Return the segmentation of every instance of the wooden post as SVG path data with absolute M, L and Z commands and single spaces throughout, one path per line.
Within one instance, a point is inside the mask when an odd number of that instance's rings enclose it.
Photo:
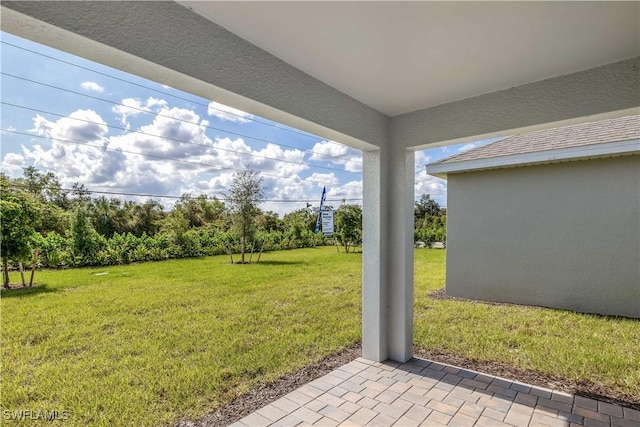
M 231 260 L 231 264 L 233 264 L 234 263 L 232 253 L 231 247 L 229 243 L 227 243 L 227 247 Z
M 19 261 L 18 264 L 21 277 L 22 285 L 23 288 L 27 287 L 26 286 L 26 284 L 24 276 L 24 270 L 23 265 L 21 261 Z
M 30 278 L 29 287 L 32 287 L 33 283 L 34 276 L 36 268 L 36 264 L 38 259 L 39 252 L 39 248 L 36 248 L 35 251 L 33 260 L 32 265 L 31 274 Z
M 2 257 L 3 269 L 3 287 L 7 289 L 9 289 L 9 278 L 8 261 L 6 257 Z
M 255 239 L 252 243 L 251 247 L 251 251 L 249 261 L 250 264 L 252 261 L 253 256 L 255 247 Z
M 262 255 L 265 243 L 265 241 L 263 240 L 261 248 L 259 253 L 258 256 L 256 263 L 259 263 L 261 258 L 261 254 Z

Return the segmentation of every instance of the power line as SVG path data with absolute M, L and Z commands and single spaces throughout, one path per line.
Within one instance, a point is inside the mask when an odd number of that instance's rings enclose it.
M 78 189 L 80 188 L 42 187 L 42 189 L 54 189 L 60 191 L 76 192 L 81 191 L 91 194 L 120 195 L 136 197 L 160 198 L 177 199 L 183 199 L 185 196 L 163 195 L 143 193 L 120 192 L 114 191 L 92 190 L 86 188 Z M 305 200 L 270 199 L 263 199 L 262 201 L 266 203 L 312 203 L 319 202 L 319 200 L 313 200 L 309 199 Z M 344 198 L 342 199 L 330 199 L 324 200 L 330 202 L 348 200 L 359 201 L 363 198 Z M 12 183 L 8 187 L 19 188 L 30 188 L 27 184 Z M 210 200 L 227 201 L 230 199 L 214 195 Z
M 283 159 L 279 159 L 252 153 L 246 153 L 214 146 L 206 144 L 202 144 L 161 135 L 153 134 L 137 130 L 130 130 L 124 127 L 91 121 L 47 111 L 10 103 L 4 101 L 0 101 L 0 104 L 16 108 L 18 108 L 69 119 L 95 125 L 104 125 L 110 128 L 122 130 L 126 132 L 125 135 L 127 134 L 134 133 L 163 139 L 185 144 L 215 149 L 215 150 L 224 151 L 236 154 L 266 159 L 275 161 L 307 166 L 312 168 L 329 170 L 341 172 L 354 173 L 359 173 L 330 167 L 312 165 L 307 163 Z
M 163 156 L 120 149 L 113 148 L 90 144 L 82 142 L 50 137 L 50 136 L 35 135 L 11 129 L 0 129 L 1 132 L 4 132 L 32 137 L 64 143 L 95 148 L 101 150 L 138 155 L 155 159 L 179 162 L 180 163 L 195 165 L 202 167 L 211 168 L 217 170 L 230 170 L 240 172 L 244 171 L 241 169 L 214 165 L 206 163 L 190 161 L 186 160 Z M 325 185 L 331 185 L 331 183 L 305 178 L 296 177 L 291 179 L 315 183 Z M 287 177 L 271 174 L 261 172 L 262 175 L 282 179 L 286 179 Z
M 1 71 L 0 74 L 9 77 L 35 84 L 41 85 L 47 87 L 76 95 L 127 108 L 127 109 L 139 111 L 146 114 L 153 114 L 157 117 L 162 117 L 198 126 L 202 125 L 197 122 L 191 122 L 187 120 L 181 119 L 168 115 L 152 112 L 146 109 L 127 105 L 107 99 L 68 89 L 23 77 Z M 289 148 L 299 150 L 299 148 L 239 133 L 206 125 L 205 128 L 212 130 L 226 133 L 264 143 L 277 145 L 281 147 Z M 301 150 L 301 151 L 324 157 L 343 160 L 348 162 L 361 163 L 362 161 L 350 159 L 340 156 L 334 156 L 314 151 L 309 149 Z
M 249 118 L 245 116 L 218 108 L 212 107 L 207 104 L 200 103 L 192 99 L 186 98 L 154 88 L 137 83 L 96 70 L 58 58 L 20 46 L 4 41 L 0 41 L 0 43 L 50 59 L 91 72 L 113 79 L 155 92 L 188 102 L 201 106 L 219 111 L 224 113 L 233 115 L 240 118 L 258 123 L 278 129 L 283 130 L 310 138 L 317 139 L 317 136 L 288 127 L 282 127 L 260 120 L 253 118 Z M 341 144 L 331 141 L 326 141 L 337 145 Z

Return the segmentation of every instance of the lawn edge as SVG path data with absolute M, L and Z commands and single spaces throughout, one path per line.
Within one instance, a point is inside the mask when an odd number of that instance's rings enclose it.
M 256 411 L 304 385 L 333 371 L 337 368 L 361 356 L 361 343 L 358 342 L 326 356 L 317 362 L 306 366 L 294 372 L 286 374 L 271 382 L 260 384 L 238 397 L 228 404 L 206 415 L 198 420 L 183 419 L 176 422 L 175 427 L 218 427 L 227 426 Z
M 451 353 L 417 347 L 414 347 L 414 356 L 463 368 L 532 385 L 560 391 L 626 407 L 640 411 L 640 396 L 632 396 L 618 392 L 605 385 L 586 380 L 575 380 L 564 377 L 516 367 L 494 361 L 488 361 L 478 360 Z

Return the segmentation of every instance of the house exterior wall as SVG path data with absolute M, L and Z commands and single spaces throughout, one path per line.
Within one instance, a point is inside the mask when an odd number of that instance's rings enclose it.
M 448 295 L 477 299 L 544 306 L 586 312 L 640 318 L 640 155 L 624 157 L 588 160 L 546 165 L 453 174 L 448 175 L 448 217 L 446 291 Z

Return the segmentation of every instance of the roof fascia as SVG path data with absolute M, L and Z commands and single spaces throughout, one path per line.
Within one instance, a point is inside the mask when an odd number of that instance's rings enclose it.
M 640 154 L 640 139 L 629 140 L 575 147 L 571 147 L 519 154 L 447 163 L 437 163 L 425 166 L 427 174 L 445 179 L 448 174 L 514 167 L 529 166 L 543 164 L 565 162 L 576 160 L 592 159 L 615 156 Z

